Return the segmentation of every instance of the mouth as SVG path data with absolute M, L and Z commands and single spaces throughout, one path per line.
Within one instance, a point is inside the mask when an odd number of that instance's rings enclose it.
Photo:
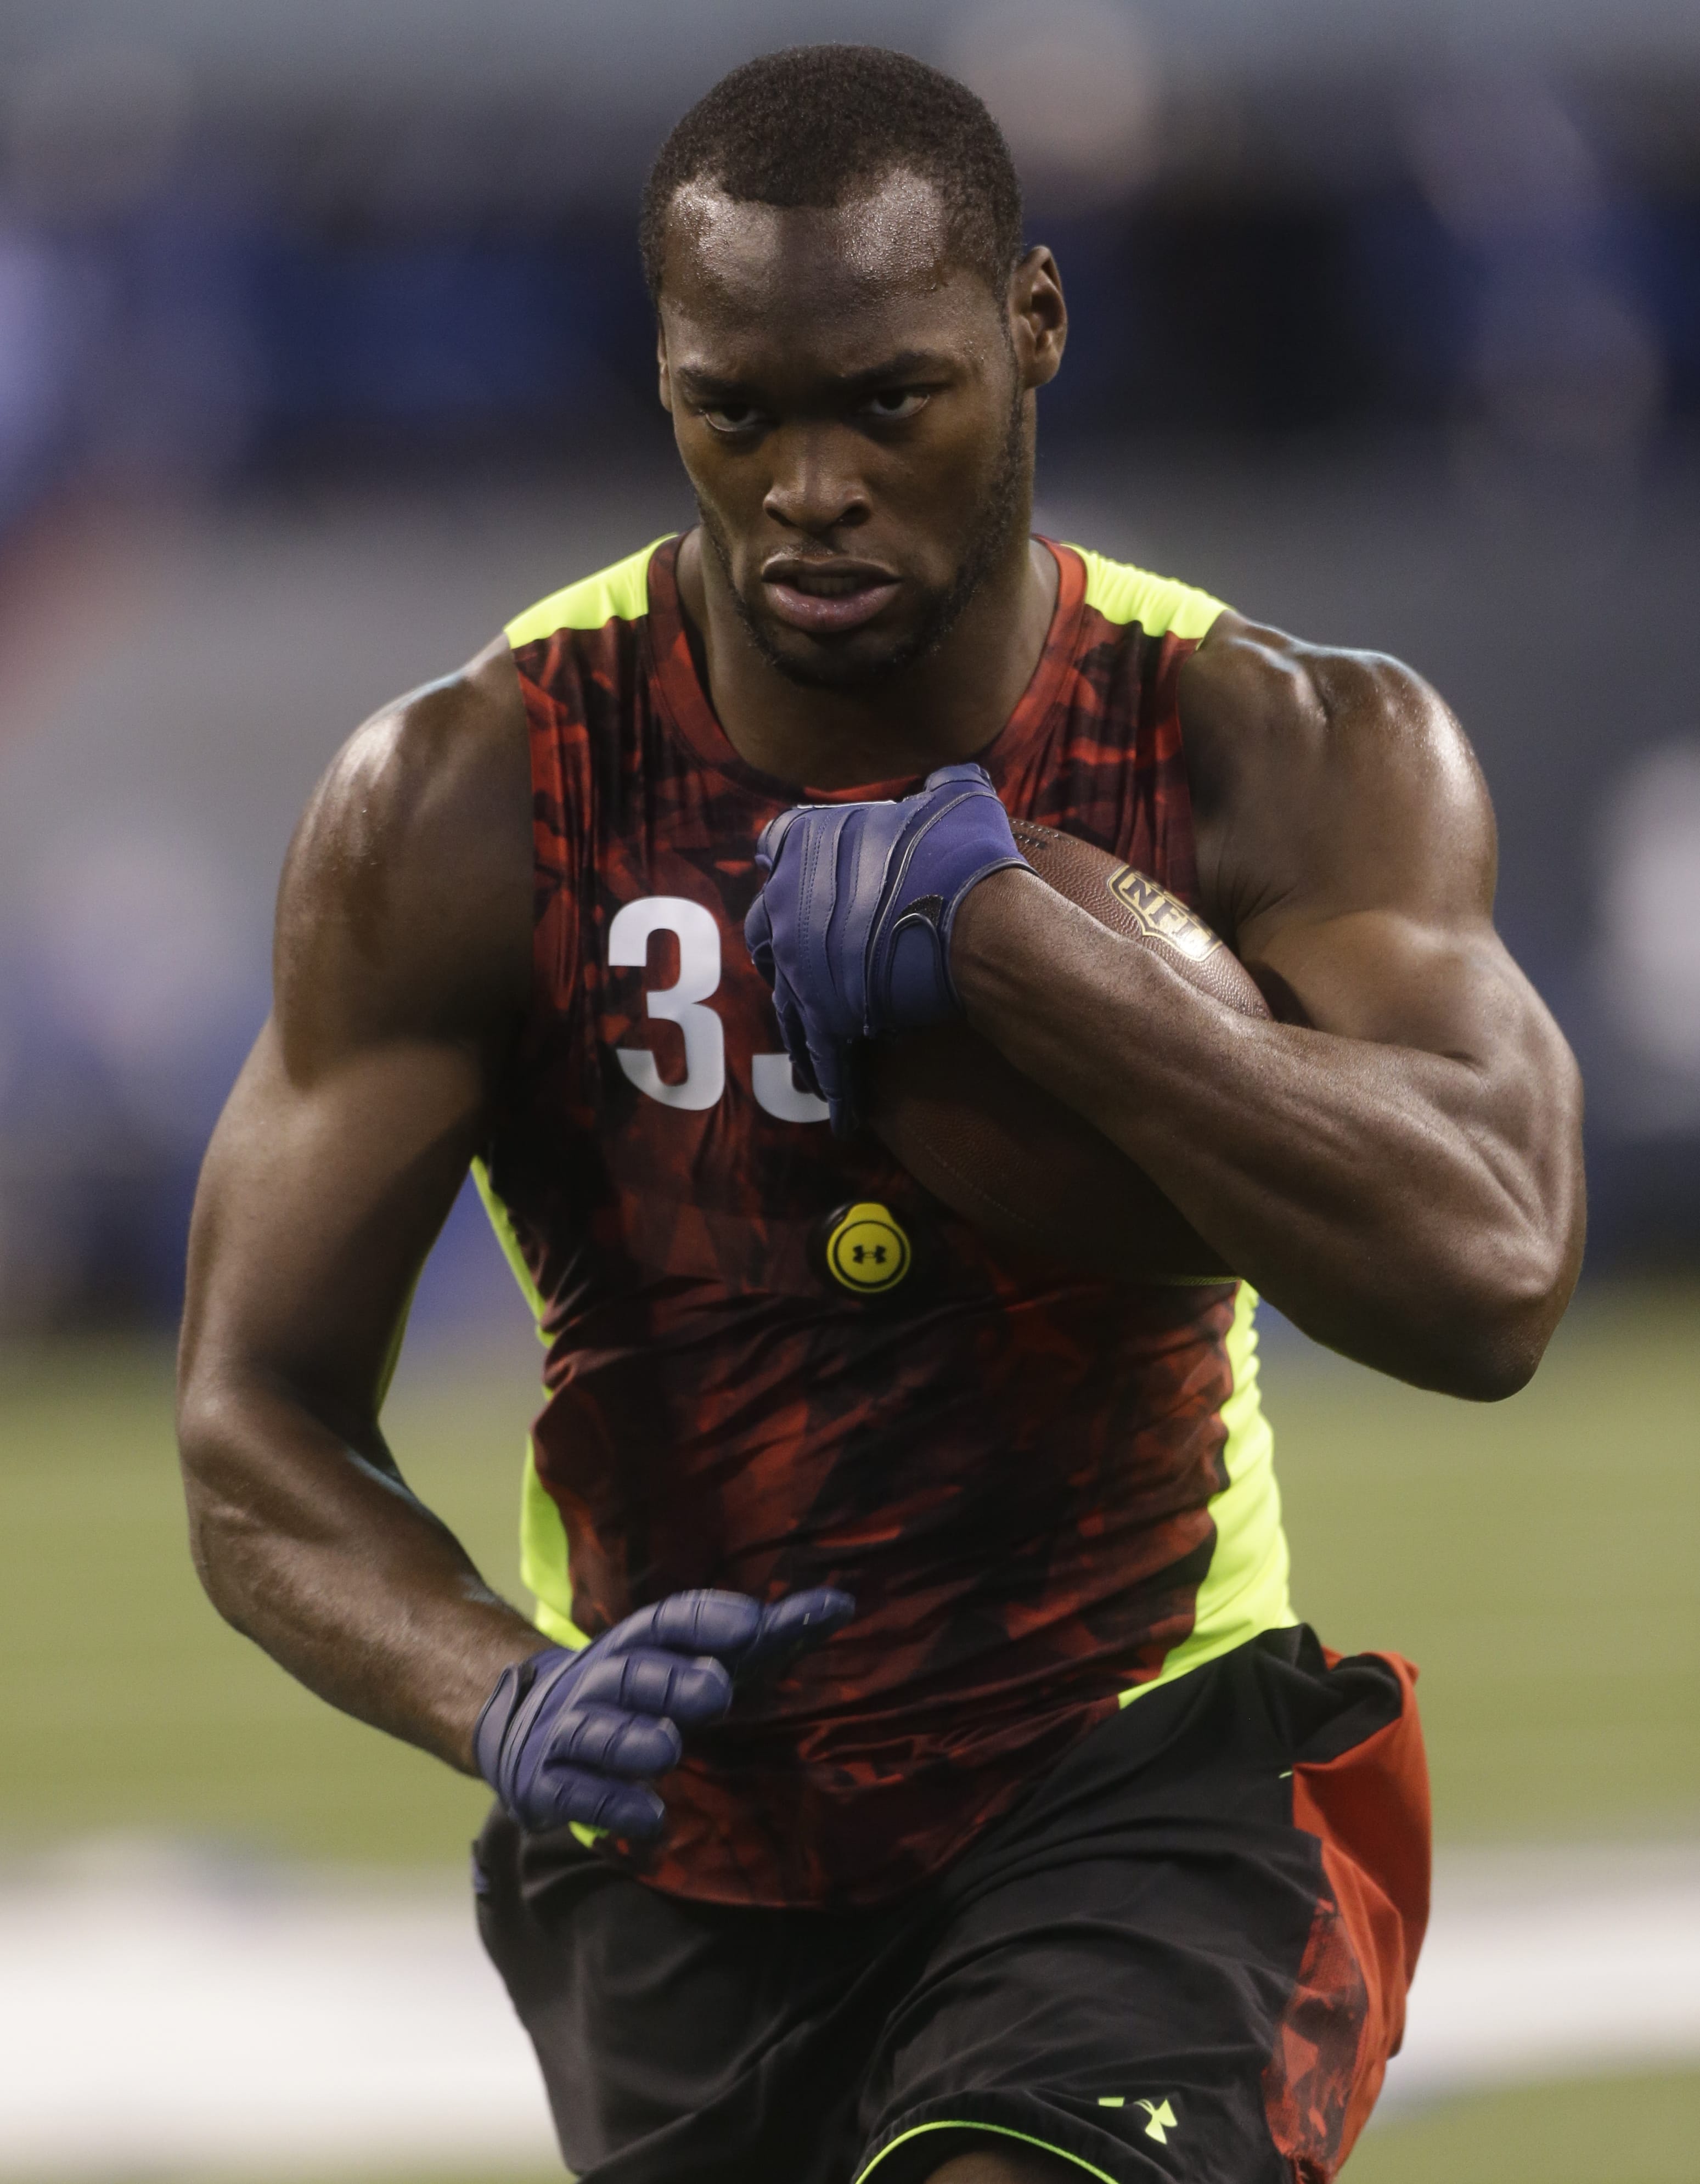
M 837 557 L 811 560 L 794 557 L 775 558 L 762 568 L 762 586 L 771 612 L 783 623 L 814 635 L 829 635 L 856 629 L 872 620 L 887 606 L 900 589 L 899 580 L 880 566 Z

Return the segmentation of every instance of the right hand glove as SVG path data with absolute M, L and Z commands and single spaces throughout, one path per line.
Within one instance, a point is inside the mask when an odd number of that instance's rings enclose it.
M 476 1724 L 472 1745 L 479 1770 L 521 1827 L 537 1832 L 576 1823 L 635 1840 L 653 1839 L 662 1829 L 666 1808 L 645 1781 L 677 1766 L 683 1751 L 680 1730 L 718 1719 L 732 1703 L 734 1674 L 777 1668 L 842 1627 L 856 1613 L 852 1597 L 832 1588 L 817 1588 L 789 1595 L 766 1607 L 743 1594 L 707 1590 L 676 1593 L 635 1613 L 579 1651 L 548 1647 L 504 1669 Z
M 846 1133 L 856 1122 L 854 1050 L 859 1042 L 927 1028 L 961 1013 L 949 963 L 955 916 L 970 889 L 995 871 L 1025 865 L 990 777 L 978 764 L 967 762 L 934 770 L 920 791 L 900 800 L 798 805 L 779 814 L 764 827 L 755 852 L 763 885 L 745 921 L 745 938 L 756 968 L 772 990 L 780 1035 L 799 1077 L 827 1100 L 835 1132 Z

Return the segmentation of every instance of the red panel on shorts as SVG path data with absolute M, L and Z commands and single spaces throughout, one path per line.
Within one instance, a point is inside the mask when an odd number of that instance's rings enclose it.
M 1295 2184 L 1328 2184 L 1346 2159 L 1379 2095 L 1387 2062 L 1402 2041 L 1407 1996 L 1430 1914 L 1430 1803 L 1427 1766 L 1414 1694 L 1416 1669 L 1402 1657 L 1381 1654 L 1400 1680 L 1401 1714 L 1352 1749 L 1325 1762 L 1295 1765 L 1292 1786 L 1294 1825 L 1318 1837 L 1329 1893 L 1319 1901 L 1308 1942 L 1263 2081 L 1272 2137 L 1291 2166 Z

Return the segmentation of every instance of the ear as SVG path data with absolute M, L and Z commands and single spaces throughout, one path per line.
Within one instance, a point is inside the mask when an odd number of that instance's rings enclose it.
M 1023 256 L 1012 275 L 1009 294 L 1010 322 L 1012 342 L 1023 387 L 1031 390 L 1049 382 L 1060 368 L 1067 332 L 1067 313 L 1056 263 L 1048 248 L 1035 245 Z
M 657 354 L 659 399 L 663 409 L 671 415 L 673 409 L 665 325 L 657 311 Z

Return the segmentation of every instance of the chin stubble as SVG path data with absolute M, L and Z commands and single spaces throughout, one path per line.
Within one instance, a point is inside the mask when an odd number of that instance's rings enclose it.
M 1004 552 L 1024 501 L 1025 463 L 1023 404 L 1018 390 L 998 465 L 977 513 L 964 560 L 949 586 L 933 600 L 914 630 L 885 657 L 871 662 L 839 664 L 829 655 L 816 662 L 800 661 L 783 655 L 733 583 L 728 543 L 711 512 L 698 501 L 701 526 L 726 580 L 726 588 L 750 640 L 766 663 L 792 682 L 806 688 L 841 690 L 874 686 L 891 681 L 938 650 Z

